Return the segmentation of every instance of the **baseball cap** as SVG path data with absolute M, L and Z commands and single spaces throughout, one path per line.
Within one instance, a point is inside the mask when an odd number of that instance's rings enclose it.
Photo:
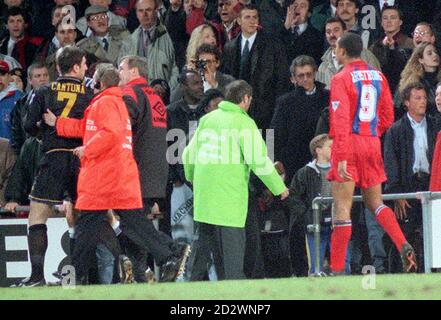
M 9 66 L 7 62 L 3 60 L 0 60 L 0 72 L 1 74 L 5 74 L 9 72 L 10 70 Z

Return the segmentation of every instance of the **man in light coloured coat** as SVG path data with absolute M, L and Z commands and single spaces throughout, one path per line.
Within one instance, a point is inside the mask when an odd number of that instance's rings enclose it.
M 250 85 L 242 79 L 229 84 L 226 89 L 226 101 L 221 102 L 218 109 L 213 111 L 201 118 L 198 128 L 188 146 L 184 149 L 183 158 L 186 179 L 193 184 L 194 196 L 194 220 L 199 223 L 197 234 L 198 242 L 194 243 L 191 260 L 195 262 L 190 267 L 191 272 L 195 274 L 195 265 L 206 267 L 207 263 L 200 263 L 208 260 L 212 254 L 215 262 L 216 272 L 220 280 L 229 279 L 241 279 L 245 278 L 243 270 L 245 251 L 245 225 L 248 209 L 248 191 L 250 171 L 254 172 L 274 195 L 280 195 L 281 201 L 288 197 L 289 192 L 268 156 L 265 143 L 254 121 L 247 113 L 251 103 L 252 89 Z
M 109 10 L 109 6 L 110 6 L 113 0 L 88 0 L 91 6 L 97 5 L 101 6 L 106 7 L 107 11 L 106 13 L 109 19 L 109 26 L 118 26 L 125 29 L 127 26 L 127 19 L 123 17 L 116 14 Z M 77 21 L 76 26 L 77 28 L 84 36 L 88 37 L 92 35 L 92 31 L 88 24 L 86 17 L 82 17 Z
M 130 37 L 130 33 L 126 30 L 118 26 L 109 26 L 109 19 L 106 13 L 107 9 L 105 7 L 97 6 L 88 7 L 85 14 L 87 22 L 93 33 L 90 37 L 83 39 L 77 43 L 77 46 L 88 53 L 95 55 L 99 60 L 106 60 L 116 65 L 124 39 Z
M 339 65 L 335 57 L 335 52 L 337 40 L 339 38 L 346 32 L 346 26 L 344 22 L 336 17 L 328 19 L 326 23 L 325 28 L 326 39 L 330 46 L 328 50 L 324 54 L 322 57 L 322 62 L 319 67 L 318 71 L 316 75 L 316 80 L 326 85 L 326 89 L 330 89 L 331 78 L 338 72 L 342 69 L 343 66 Z M 367 49 L 362 50 L 361 57 L 365 62 L 381 71 L 381 67 L 379 61 L 372 52 Z
M 127 55 L 139 55 L 147 58 L 149 74 L 147 79 L 149 83 L 155 79 L 163 79 L 168 82 L 172 90 L 177 86 L 179 72 L 176 64 L 173 43 L 165 27 L 158 21 L 157 14 L 158 7 L 155 0 L 138 0 L 136 4 L 136 14 L 139 21 L 140 25 L 124 43 L 119 56 L 121 58 Z

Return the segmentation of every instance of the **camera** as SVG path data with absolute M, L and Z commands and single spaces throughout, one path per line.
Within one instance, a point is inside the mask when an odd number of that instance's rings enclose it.
M 202 73 L 204 72 L 206 65 L 207 67 L 208 62 L 206 60 L 200 59 L 198 60 L 196 60 L 195 63 L 196 70 L 197 70 Z

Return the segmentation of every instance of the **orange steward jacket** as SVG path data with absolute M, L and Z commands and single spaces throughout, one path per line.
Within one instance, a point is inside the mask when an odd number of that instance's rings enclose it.
M 75 208 L 81 210 L 133 209 L 142 208 L 139 172 L 133 156 L 131 124 L 127 109 L 122 97 L 122 90 L 117 87 L 111 87 L 97 95 L 86 110 L 82 120 L 67 118 L 57 118 L 56 127 L 58 135 L 66 137 L 82 137 L 85 153 L 81 160 L 81 167 L 78 182 L 78 196 Z

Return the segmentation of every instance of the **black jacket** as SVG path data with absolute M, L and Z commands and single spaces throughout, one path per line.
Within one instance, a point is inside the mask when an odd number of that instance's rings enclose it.
M 265 32 L 273 37 L 281 37 L 284 28 L 285 30 L 284 24 L 287 10 L 290 4 L 294 2 L 293 0 L 289 0 L 285 1 L 283 7 L 278 4 L 275 0 L 262 0 L 259 6 L 259 10 L 260 22 Z
M 82 145 L 82 140 L 74 138 L 65 138 L 57 135 L 55 128 L 43 124 L 39 125 L 42 120 L 43 115 L 49 108 L 57 117 L 66 112 L 69 118 L 82 119 L 85 111 L 94 96 L 90 79 L 87 81 L 65 76 L 67 77 L 60 77 L 54 82 L 44 86 L 36 91 L 25 117 L 24 126 L 26 132 L 33 136 L 42 133 L 42 150 L 45 152 L 57 148 L 75 148 Z
M 134 84 L 124 88 L 124 93 L 123 100 L 125 101 L 131 120 L 132 126 L 134 155 L 140 173 L 141 191 L 143 198 L 165 198 L 168 175 L 168 165 L 166 157 L 167 147 L 166 134 L 167 136 L 167 110 L 158 96 L 153 107 L 149 100 L 148 96 L 153 95 L 153 91 L 145 81 L 145 84 Z
M 29 137 L 24 143 L 19 156 L 11 173 L 5 189 L 5 198 L 6 202 L 16 202 L 22 205 L 28 205 L 29 201 L 28 197 L 31 191 L 34 180 L 41 160 L 44 154 L 41 150 L 41 142 L 34 137 Z
M 298 56 L 303 55 L 307 55 L 313 57 L 318 67 L 322 61 L 321 60 L 323 53 L 323 48 L 324 38 L 322 34 L 317 30 L 309 23 L 306 29 L 301 35 L 297 35 L 292 32 L 283 28 L 282 35 L 283 42 L 286 46 L 288 61 L 289 63 Z
M 253 98 L 249 112 L 250 116 L 256 121 L 257 126 L 261 129 L 268 129 L 273 115 L 276 98 L 286 93 L 289 89 L 289 68 L 286 58 L 286 54 L 280 42 L 271 38 L 259 31 L 258 31 L 255 41 L 250 51 L 250 71 L 249 82 L 253 89 Z M 236 38 L 226 44 L 224 50 L 222 68 L 222 72 L 232 75 L 236 79 L 240 79 L 240 72 L 241 40 L 242 36 L 240 33 Z
M 294 223 L 299 224 L 303 224 L 306 230 L 307 225 L 313 224 L 313 217 L 312 202 L 314 198 L 321 195 L 321 191 L 322 181 L 319 169 L 317 167 L 315 161 L 309 163 L 297 171 L 291 182 L 289 200 L 288 198 L 291 220 L 290 230 Z M 330 206 L 324 205 L 321 214 L 321 225 L 331 225 L 331 211 Z
M 412 189 L 412 183 L 414 156 L 414 149 L 413 145 L 414 137 L 414 133 L 406 113 L 401 119 L 394 123 L 390 129 L 386 132 L 384 143 L 384 159 L 386 175 L 388 179 L 386 183 L 385 190 L 386 193 L 400 193 L 415 192 Z M 426 116 L 427 122 L 427 135 L 428 149 L 427 156 L 430 165 L 432 163 L 433 155 L 437 134 L 441 128 L 439 122 L 430 116 Z
M 322 134 L 328 134 L 330 130 L 329 120 L 330 116 L 329 111 L 329 107 L 324 108 L 321 113 L 317 123 L 315 132 L 315 136 Z
M 24 126 L 24 120 L 27 109 L 29 107 L 29 103 L 33 95 L 33 91 L 31 91 L 18 100 L 15 105 L 11 113 L 11 135 L 10 144 L 16 155 L 20 154 L 21 147 L 22 147 L 25 141 L 29 136 L 26 132 Z
M 175 129 L 179 129 L 181 133 L 185 133 L 186 138 L 185 145 L 179 145 L 177 144 L 179 137 L 175 135 L 171 135 L 172 140 L 168 141 L 169 145 L 167 152 L 167 159 L 176 159 L 176 157 L 182 158 L 182 153 L 184 148 L 189 142 L 189 131 L 190 121 L 193 125 L 192 128 L 196 129 L 198 121 L 205 113 L 201 108 L 191 109 L 183 98 L 167 106 L 168 119 L 167 119 L 169 134 L 170 136 L 170 130 Z M 178 161 L 181 163 L 176 163 L 170 164 L 169 181 L 173 183 L 178 182 L 186 182 L 182 161 Z
M 176 12 L 169 7 L 165 15 L 164 20 L 164 24 L 168 31 L 169 35 L 172 40 L 175 52 L 176 59 L 176 63 L 179 70 L 185 65 L 186 59 L 186 49 L 188 44 L 189 38 L 188 34 L 186 32 L 186 14 L 182 7 Z
M 413 47 L 412 40 L 402 33 L 398 33 L 395 37 L 396 43 L 393 49 L 383 44 L 383 38 L 378 39 L 370 48 L 370 50 L 376 57 L 380 63 L 382 71 L 387 77 L 392 94 L 394 94 L 401 78 L 401 73 L 406 65 L 406 64 L 412 53 Z
M 274 131 L 274 135 L 275 141 L 274 145 L 275 161 L 281 161 L 284 165 L 286 172 L 287 181 L 291 181 L 293 174 L 311 160 L 311 155 L 309 149 L 309 143 L 315 135 L 315 131 L 318 120 L 323 109 L 327 107 L 329 103 L 329 92 L 322 83 L 316 82 L 316 93 L 310 96 L 306 95 L 305 91 L 302 87 L 298 87 L 278 99 L 276 103 L 276 110 L 270 126 Z
M 25 70 L 33 63 L 36 52 L 40 43 L 34 38 L 25 35 L 25 38 L 16 43 L 11 55 L 15 59 L 19 62 L 24 70 Z M 10 37 L 9 35 L 0 41 L 0 53 L 8 55 L 8 44 Z

